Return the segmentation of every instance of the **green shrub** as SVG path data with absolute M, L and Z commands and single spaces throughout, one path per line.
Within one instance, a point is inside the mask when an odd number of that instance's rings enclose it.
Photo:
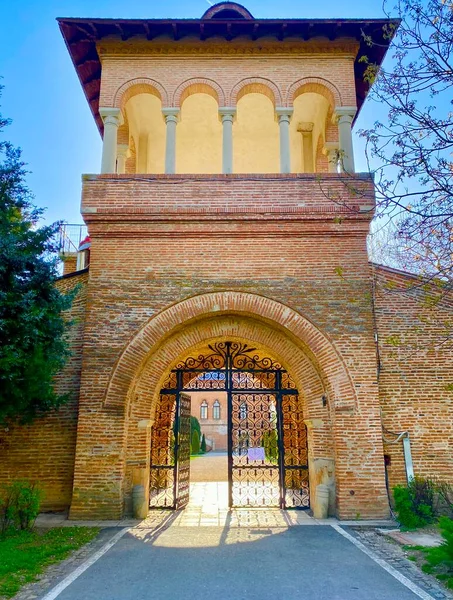
M 444 481 L 436 480 L 435 482 L 435 486 L 437 497 L 436 514 L 439 516 L 444 515 L 453 518 L 453 484 Z
M 0 529 L 3 534 L 8 528 L 13 527 L 23 530 L 32 529 L 37 516 L 38 516 L 42 497 L 42 492 L 37 484 L 24 480 L 19 480 L 3 487 L 0 499 Z
M 192 455 L 196 455 L 200 453 L 200 438 L 199 434 L 197 430 L 194 430 L 192 434 L 191 443 L 191 453 Z
M 264 432 L 261 443 L 264 448 L 265 454 L 266 459 L 272 463 L 276 463 L 278 458 L 278 443 L 277 430 L 273 429 Z
M 205 434 L 202 435 L 201 446 L 201 451 L 202 453 L 206 453 L 207 448 L 206 445 L 206 441 Z
M 453 588 L 453 520 L 444 516 L 439 518 L 439 527 L 443 538 L 443 542 L 439 547 L 426 548 L 424 552 L 428 564 L 423 567 L 423 571 L 435 574 L 438 579 L 445 581 L 447 587 Z
M 424 526 L 432 522 L 434 518 L 434 509 L 435 485 L 433 480 L 417 477 L 411 479 L 407 487 L 401 486 L 395 486 L 393 489 L 394 501 L 398 519 L 402 526 L 408 529 L 413 529 Z

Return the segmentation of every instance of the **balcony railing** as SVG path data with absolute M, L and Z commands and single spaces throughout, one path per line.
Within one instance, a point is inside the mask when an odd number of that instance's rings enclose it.
M 88 234 L 87 226 L 83 224 L 68 224 L 64 223 L 60 225 L 58 236 L 58 249 L 60 255 L 65 255 L 77 253 L 80 243 Z

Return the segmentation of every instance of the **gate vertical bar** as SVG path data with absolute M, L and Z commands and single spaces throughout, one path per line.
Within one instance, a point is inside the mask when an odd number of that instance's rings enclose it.
M 176 405 L 175 415 L 174 432 L 174 460 L 173 475 L 174 479 L 173 492 L 173 498 L 174 504 L 173 508 L 176 509 L 177 507 L 178 479 L 178 471 L 179 449 L 179 439 L 180 417 L 180 403 L 181 401 L 180 396 L 182 388 L 182 372 L 178 370 L 176 374 L 177 380 Z
M 278 451 L 279 478 L 280 478 L 280 508 L 285 509 L 285 504 L 286 491 L 285 488 L 285 458 L 284 437 L 283 426 L 282 403 L 282 391 L 281 393 L 282 381 L 281 372 L 279 369 L 276 373 L 276 387 L 277 391 L 276 395 L 277 415 Z
M 233 391 L 232 373 L 231 352 L 231 343 L 226 341 L 225 370 L 225 383 L 227 395 L 227 409 L 228 423 L 227 427 L 228 435 L 228 506 L 231 508 L 233 504 L 233 441 L 232 437 L 233 427 L 233 417 L 232 413 L 233 409 L 233 401 L 232 397 Z

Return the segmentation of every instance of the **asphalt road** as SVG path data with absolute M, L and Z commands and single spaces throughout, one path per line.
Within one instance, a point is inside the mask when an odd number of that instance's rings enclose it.
M 170 527 L 159 530 L 133 530 L 120 539 L 112 548 L 59 595 L 57 600 L 199 600 L 204 597 L 220 600 L 415 600 L 417 596 L 330 526 L 293 526 L 287 529 L 208 527 Z

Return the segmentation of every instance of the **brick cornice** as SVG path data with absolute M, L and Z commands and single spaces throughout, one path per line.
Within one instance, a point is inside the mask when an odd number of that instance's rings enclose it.
M 339 43 L 328 42 L 324 43 L 316 43 L 304 42 L 283 44 L 279 43 L 241 44 L 211 44 L 207 43 L 199 44 L 187 44 L 175 45 L 170 43 L 158 44 L 143 42 L 104 42 L 97 44 L 97 50 L 101 60 L 109 56 L 120 57 L 159 55 L 169 56 L 174 55 L 200 55 L 205 56 L 209 55 L 216 56 L 220 55 L 235 56 L 258 56 L 269 55 L 292 56 L 297 55 L 326 56 L 345 56 L 355 60 L 360 45 L 352 40 Z
M 194 228 L 203 221 L 211 224 L 239 222 L 253 228 L 257 224 L 271 231 L 297 223 L 317 222 L 323 227 L 322 222 L 328 223 L 333 232 L 345 230 L 344 223 L 358 221 L 368 224 L 374 214 L 374 193 L 372 180 L 369 176 L 359 174 L 353 177 L 292 175 L 282 176 L 276 175 L 195 175 L 99 176 L 84 176 L 83 188 L 82 213 L 87 223 L 120 222 L 191 223 Z

